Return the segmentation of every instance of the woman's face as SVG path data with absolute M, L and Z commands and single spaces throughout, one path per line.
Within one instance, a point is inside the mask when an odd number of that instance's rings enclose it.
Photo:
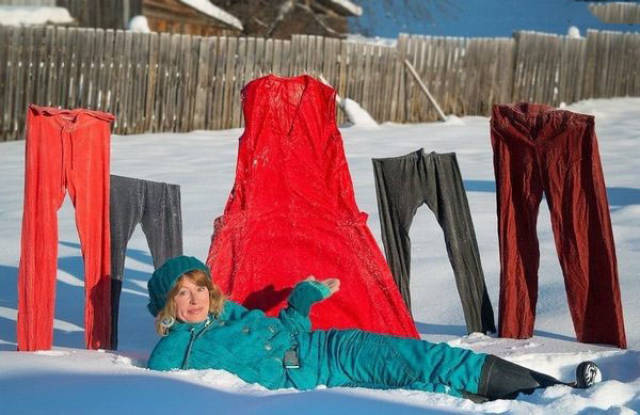
M 180 284 L 179 289 L 174 298 L 176 309 L 176 318 L 184 322 L 193 323 L 204 321 L 207 317 L 209 310 L 210 303 L 209 290 L 205 287 L 196 285 L 190 278 L 183 278 Z

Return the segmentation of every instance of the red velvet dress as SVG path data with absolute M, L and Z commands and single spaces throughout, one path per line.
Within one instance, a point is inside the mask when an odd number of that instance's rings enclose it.
M 341 328 L 358 328 L 375 332 L 415 337 L 419 336 L 383 256 L 366 223 L 367 214 L 358 210 L 340 133 L 335 122 L 335 90 L 308 75 L 286 78 L 269 75 L 249 82 L 242 91 L 245 129 L 240 139 L 235 182 L 222 216 L 215 220 L 214 233 L 207 261 L 214 280 L 231 299 L 251 308 L 260 308 L 273 317 L 285 305 L 288 294 L 296 283 L 310 274 L 319 279 L 338 277 L 341 281 L 341 290 L 329 299 L 314 306 L 310 316 L 314 329 Z

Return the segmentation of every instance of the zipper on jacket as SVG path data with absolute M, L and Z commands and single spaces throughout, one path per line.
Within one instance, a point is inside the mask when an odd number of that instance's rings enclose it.
M 192 348 L 194 341 L 202 335 L 208 328 L 211 322 L 211 318 L 208 318 L 205 323 L 204 327 L 197 333 L 194 327 L 190 329 L 190 340 L 188 345 L 184 360 L 182 364 L 181 369 L 187 369 L 189 359 Z

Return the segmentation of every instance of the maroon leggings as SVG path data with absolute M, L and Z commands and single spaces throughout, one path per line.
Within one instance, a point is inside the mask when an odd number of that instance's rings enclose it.
M 544 192 L 549 207 L 556 246 L 564 278 L 570 310 L 578 340 L 582 342 L 612 344 L 625 349 L 626 342 L 617 270 L 617 264 L 605 186 L 594 128 L 594 117 L 541 105 L 522 103 L 514 105 L 497 105 L 492 108 L 491 133 L 497 189 L 498 228 L 501 268 L 499 314 L 499 333 L 501 337 L 526 338 L 532 335 L 535 317 L 538 288 L 539 251 L 536 227 L 539 205 Z

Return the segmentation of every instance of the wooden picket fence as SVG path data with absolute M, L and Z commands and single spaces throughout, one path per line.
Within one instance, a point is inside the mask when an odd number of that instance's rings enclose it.
M 235 37 L 204 37 L 163 33 L 146 33 L 70 27 L 11 28 L 0 26 L 0 141 L 20 139 L 23 134 L 26 109 L 29 103 L 67 108 L 85 107 L 110 112 L 117 116 L 113 131 L 118 134 L 203 129 L 223 129 L 243 126 L 240 91 L 248 80 L 270 73 L 288 76 L 304 72 L 324 77 L 341 95 L 358 101 L 377 121 L 410 122 L 432 121 L 438 116 L 404 65 L 405 58 L 411 63 L 446 113 L 487 115 L 495 102 L 532 101 L 556 105 L 593 97 L 640 96 L 640 34 L 589 31 L 586 38 L 573 39 L 561 36 L 519 31 L 513 38 L 455 38 L 400 35 L 396 47 L 389 47 L 314 36 L 296 35 L 290 40 Z M 340 123 L 344 116 L 338 113 Z

